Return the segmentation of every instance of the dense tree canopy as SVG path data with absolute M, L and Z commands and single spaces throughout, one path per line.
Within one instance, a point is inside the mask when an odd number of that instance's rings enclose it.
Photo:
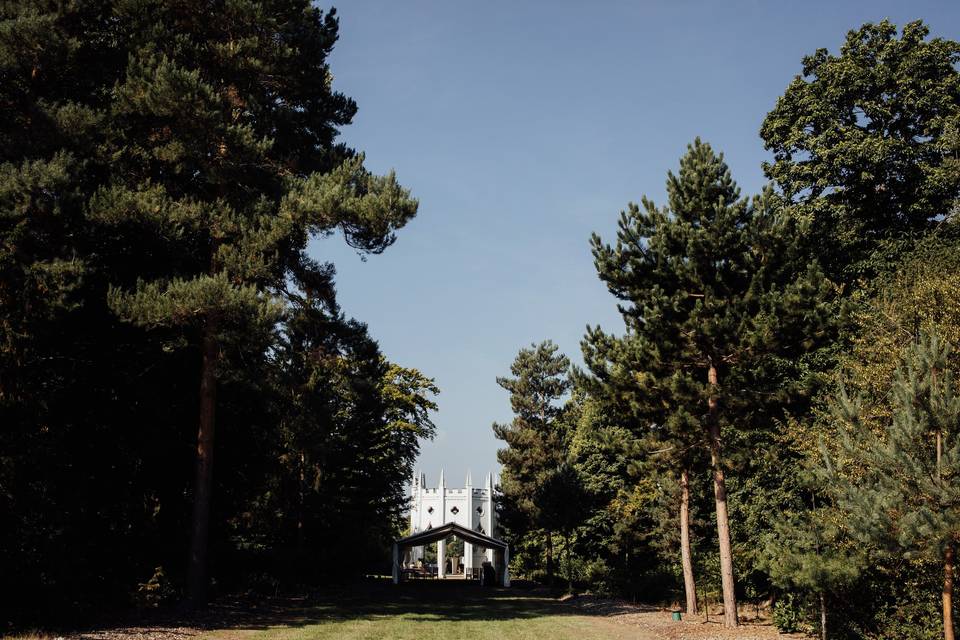
M 512 378 L 497 378 L 498 384 L 510 393 L 510 401 L 515 417 L 510 424 L 493 424 L 494 434 L 507 445 L 498 451 L 498 460 L 502 464 L 500 509 L 502 522 L 517 536 L 540 529 L 546 537 L 545 568 L 548 581 L 552 581 L 554 567 L 552 531 L 552 521 L 556 519 L 556 509 L 549 515 L 544 514 L 542 502 L 537 497 L 543 484 L 566 459 L 567 426 L 561 419 L 562 407 L 559 403 L 570 387 L 568 376 L 569 360 L 563 355 L 557 353 L 558 347 L 549 340 L 520 350 L 511 367 Z
M 837 417 L 845 423 L 843 455 L 839 461 L 827 455 L 822 473 L 841 507 L 848 512 L 853 534 L 864 541 L 881 547 L 901 549 L 906 556 L 930 555 L 944 562 L 943 613 L 944 639 L 953 640 L 953 588 L 956 544 L 960 538 L 960 490 L 956 482 L 960 471 L 960 393 L 950 363 L 951 345 L 932 335 L 924 334 L 905 351 L 890 388 L 892 414 L 880 436 L 862 422 L 864 398 L 841 395 L 835 404 Z
M 306 252 L 311 238 L 335 236 L 364 255 L 385 251 L 419 206 L 393 174 L 374 175 L 339 136 L 358 110 L 354 101 L 335 90 L 328 60 L 339 35 L 337 16 L 304 0 L 20 0 L 0 5 L 0 623 L 0 633 L 24 624 L 70 622 L 116 607 L 153 607 L 187 598 L 197 606 L 215 591 L 290 591 L 388 566 L 388 542 L 402 529 L 408 479 L 423 439 L 433 437 L 436 384 L 420 370 L 387 360 L 366 326 L 338 308 L 334 265 Z M 737 600 L 770 601 L 777 626 L 845 638 L 953 639 L 955 555 L 960 536 L 960 382 L 960 282 L 960 43 L 930 36 L 925 24 L 882 21 L 849 32 L 839 53 L 816 49 L 760 126 L 772 185 L 754 198 L 743 198 L 722 155 L 697 138 L 668 179 L 665 207 L 644 198 L 620 214 L 616 241 L 590 240 L 598 276 L 619 304 L 623 332 L 587 327 L 580 371 L 549 340 L 520 350 L 501 386 L 510 394 L 513 421 L 494 425 L 503 470 L 498 509 L 518 572 L 553 582 L 555 557 L 564 559 L 567 587 L 686 604 L 687 614 L 708 613 L 721 592 L 727 625 L 737 625 Z
M 803 59 L 802 75 L 795 77 L 762 124 L 761 135 L 774 160 L 764 166 L 767 174 L 795 205 L 794 212 L 806 225 L 829 276 L 839 283 L 871 278 L 890 270 L 912 245 L 954 209 L 960 190 L 957 156 L 960 146 L 960 44 L 939 38 L 928 39 L 929 29 L 921 22 L 908 23 L 899 34 L 895 25 L 885 20 L 850 31 L 837 56 L 822 48 Z
M 790 243 L 791 223 L 780 212 L 776 199 L 770 192 L 751 201 L 742 198 L 722 157 L 697 139 L 681 160 L 679 174 L 669 173 L 667 184 L 669 207 L 661 209 L 644 198 L 643 209 L 633 204 L 621 217 L 616 246 L 606 245 L 595 235 L 592 242 L 599 276 L 618 299 L 629 334 L 622 340 L 611 338 L 597 329 L 589 331 L 584 343 L 585 361 L 602 382 L 629 396 L 633 406 L 645 408 L 640 417 L 661 434 L 664 445 L 684 450 L 699 439 L 709 450 L 713 469 L 724 596 L 727 625 L 736 625 L 733 565 L 728 518 L 721 427 L 744 428 L 758 410 L 760 392 L 766 390 L 757 375 L 773 357 L 794 358 L 823 338 L 828 324 L 830 290 L 815 265 L 809 265 Z M 679 472 L 683 491 L 688 483 L 686 461 L 681 459 Z M 689 551 L 684 544 L 685 565 L 689 585 Z
M 333 267 L 306 256 L 308 238 L 336 233 L 361 252 L 378 253 L 394 242 L 394 232 L 416 214 L 417 202 L 391 175 L 375 176 L 363 168 L 364 156 L 336 140 L 358 109 L 354 101 L 334 90 L 327 58 L 338 37 L 337 18 L 303 0 L 214 1 L 88 0 L 81 2 L 9 2 L 0 9 L 0 345 L 0 487 L 0 572 L 11 616 L 44 607 L 66 616 L 97 601 L 124 600 L 157 571 L 200 603 L 205 598 L 208 546 L 219 584 L 242 579 L 252 565 L 222 562 L 230 553 L 269 554 L 323 547 L 342 522 L 396 524 L 404 505 L 398 483 L 408 476 L 421 437 L 430 437 L 433 383 L 418 372 L 386 362 L 362 325 L 342 318 L 333 295 Z M 376 546 L 389 532 L 372 525 L 358 528 L 357 539 Z M 190 582 L 182 571 L 191 527 Z M 316 507 L 337 516 L 318 521 Z
M 735 623 L 735 598 L 771 599 L 774 621 L 783 629 L 818 631 L 822 637 L 952 638 L 952 604 L 938 602 L 952 584 L 954 545 L 950 490 L 930 475 L 937 448 L 921 413 L 934 414 L 921 374 L 896 374 L 901 352 L 923 334 L 957 339 L 957 206 L 960 193 L 958 118 L 960 111 L 960 44 L 928 36 L 928 27 L 916 21 L 899 30 L 886 20 L 850 32 L 838 55 L 822 49 L 804 59 L 802 69 L 764 121 L 760 133 L 773 158 L 763 167 L 774 184 L 753 200 L 742 199 L 721 156 L 697 140 L 667 182 L 668 207 L 645 200 L 622 213 L 615 245 L 592 239 L 598 275 L 617 300 L 626 330 L 620 335 L 589 326 L 582 344 L 586 370 L 574 373 L 575 390 L 565 409 L 570 457 L 595 501 L 576 535 L 575 581 L 636 596 L 636 582 L 617 580 L 617 571 L 658 578 L 692 614 L 722 589 L 728 623 Z M 956 369 L 956 355 L 941 354 L 937 408 L 942 414 L 958 390 L 945 372 Z M 844 425 L 829 408 L 842 383 L 865 398 Z M 940 472 L 949 475 L 954 422 L 941 420 Z M 835 469 L 829 479 L 818 467 L 821 442 Z M 718 531 L 712 542 L 706 534 L 705 515 L 716 510 Z M 942 609 L 945 625 L 937 629 L 935 610 Z M 705 488 L 715 485 L 712 506 Z M 649 597 L 663 592 L 647 585 Z

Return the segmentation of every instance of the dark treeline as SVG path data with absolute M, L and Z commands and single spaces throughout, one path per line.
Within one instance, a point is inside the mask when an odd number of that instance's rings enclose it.
M 919 21 L 901 29 L 881 21 L 850 32 L 839 53 L 816 50 L 761 125 L 760 134 L 773 158 L 763 166 L 771 185 L 760 195 L 744 197 L 719 151 L 696 139 L 667 178 L 667 203 L 644 200 L 621 213 L 616 240 L 591 239 L 597 274 L 614 296 L 626 329 L 617 335 L 589 326 L 582 342 L 584 369 L 573 369 L 550 341 L 521 350 L 507 379 L 498 380 L 510 393 L 515 420 L 493 428 L 502 441 L 502 520 L 519 574 L 630 597 L 679 603 L 689 616 L 722 604 L 727 627 L 768 601 L 777 626 L 837 638 L 953 638 L 954 559 L 960 535 L 960 186 L 960 43 L 931 37 Z
M 368 173 L 363 155 L 336 140 L 358 108 L 351 99 L 333 90 L 326 60 L 339 35 L 336 14 L 315 9 L 308 0 L 213 1 L 123 0 L 40 1 L 4 2 L 0 14 L 0 625 L 78 620 L 116 607 L 151 606 L 183 598 L 202 604 L 209 588 L 266 590 L 353 575 L 383 561 L 405 510 L 403 488 L 423 437 L 431 437 L 434 384 L 419 372 L 387 361 L 363 324 L 344 317 L 336 303 L 333 266 L 314 261 L 305 253 L 309 238 L 336 234 L 362 253 L 379 253 L 416 213 L 417 203 L 392 177 Z

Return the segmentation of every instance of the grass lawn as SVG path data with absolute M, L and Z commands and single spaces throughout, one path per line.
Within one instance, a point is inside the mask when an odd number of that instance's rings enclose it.
M 505 638 L 524 640 L 595 640 L 611 638 L 655 638 L 643 630 L 615 624 L 601 617 L 581 614 L 576 608 L 550 598 L 541 592 L 516 589 L 483 589 L 476 585 L 447 581 L 411 583 L 398 586 L 385 585 L 337 594 L 328 605 L 309 606 L 296 611 L 286 610 L 279 615 L 206 633 L 200 637 L 204 640 L 224 640 L 232 638 L 282 640 L 358 640 L 362 639 L 459 640 L 487 640 Z
M 490 640 L 494 639 L 549 640 L 784 640 L 766 620 L 751 620 L 747 611 L 741 611 L 745 625 L 735 630 L 723 630 L 716 612 L 708 619 L 697 616 L 678 622 L 671 621 L 670 613 L 654 607 L 638 606 L 619 601 L 586 596 L 568 602 L 552 598 L 546 590 L 517 584 L 510 589 L 483 589 L 478 584 L 452 580 L 415 582 L 394 586 L 386 579 L 332 589 L 305 598 L 285 597 L 260 599 L 250 596 L 222 597 L 204 611 L 185 614 L 172 611 L 142 618 L 135 625 L 94 627 L 80 632 L 20 636 L 21 640 L 333 640 L 385 639 L 434 640 Z

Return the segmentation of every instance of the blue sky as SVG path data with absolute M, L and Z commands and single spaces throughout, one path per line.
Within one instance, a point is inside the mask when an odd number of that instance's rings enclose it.
M 588 241 L 592 231 L 612 239 L 620 210 L 645 194 L 662 203 L 667 169 L 674 169 L 687 144 L 698 135 L 723 152 L 745 194 L 758 191 L 764 182 L 760 164 L 768 157 L 757 132 L 764 116 L 800 68 L 802 56 L 824 46 L 836 53 L 848 29 L 887 17 L 899 25 L 917 18 L 927 21 L 934 35 L 960 40 L 960 2 L 660 2 L 350 1 L 338 6 L 342 34 L 331 60 L 336 88 L 357 100 L 360 111 L 342 139 L 367 154 L 367 166 L 378 173 L 393 169 L 420 201 L 419 214 L 384 254 L 363 261 L 336 236 L 311 243 L 312 256 L 336 263 L 339 300 L 345 313 L 365 322 L 389 359 L 434 377 L 440 388 L 437 439 L 424 444 L 419 463 L 433 486 L 444 466 L 448 486 L 460 486 L 468 468 L 478 484 L 486 472 L 499 470 L 491 422 L 511 419 L 508 396 L 494 381 L 506 373 L 519 347 L 550 338 L 575 362 L 581 361 L 579 343 L 587 323 L 618 331 L 622 326 L 613 299 L 595 276 Z

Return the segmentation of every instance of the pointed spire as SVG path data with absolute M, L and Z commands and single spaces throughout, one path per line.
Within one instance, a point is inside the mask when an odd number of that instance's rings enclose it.
M 472 487 L 472 477 L 471 472 L 469 469 L 467 470 L 465 487 Z
M 439 484 L 439 488 L 444 488 L 445 486 L 444 470 L 441 468 Z

